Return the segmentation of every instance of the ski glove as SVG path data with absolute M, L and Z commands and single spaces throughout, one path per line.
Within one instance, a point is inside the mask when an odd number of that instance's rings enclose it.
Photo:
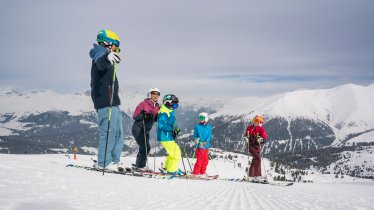
M 144 118 L 144 113 L 143 110 L 140 114 L 135 117 L 135 121 L 142 121 Z
M 156 116 L 154 118 L 154 122 L 157 122 L 158 120 L 158 114 L 156 114 Z
M 251 137 L 247 136 L 244 136 L 244 139 L 247 144 L 249 143 L 249 138 Z
M 173 131 L 173 137 L 176 138 L 179 134 L 181 130 L 179 129 L 181 128 L 175 128 Z
M 121 60 L 121 59 L 118 53 L 114 52 L 110 52 L 107 57 L 107 59 L 113 66 L 115 63 L 119 63 Z
M 206 145 L 206 142 L 200 142 L 199 144 L 199 148 L 203 149 Z
M 263 138 L 259 137 L 257 140 L 259 144 L 264 144 L 265 142 Z

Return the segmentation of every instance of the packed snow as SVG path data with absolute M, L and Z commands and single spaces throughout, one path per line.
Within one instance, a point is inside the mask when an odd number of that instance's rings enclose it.
M 373 180 L 356 179 L 349 177 L 342 179 L 336 179 L 329 175 L 311 174 L 309 178 L 313 179 L 314 183 L 297 183 L 287 187 L 241 182 L 234 182 L 222 180 L 207 181 L 178 179 L 166 180 L 127 176 L 115 174 L 108 174 L 76 168 L 66 167 L 67 164 L 90 165 L 94 156 L 84 155 L 77 155 L 77 160 L 73 160 L 73 155 L 18 155 L 0 154 L 0 203 L 1 209 L 36 209 L 40 210 L 47 209 L 61 210 L 74 209 L 158 209 L 162 210 L 173 209 L 186 209 L 190 210 L 199 209 L 233 210 L 246 209 L 349 209 L 374 209 L 372 198 L 374 191 L 374 184 Z M 240 177 L 244 175 L 244 167 L 238 167 L 235 162 L 220 158 L 209 162 L 208 173 L 213 174 L 219 173 L 222 179 L 226 177 Z M 164 157 L 150 157 L 149 162 L 152 169 L 155 160 L 157 168 Z M 121 157 L 126 166 L 134 162 L 135 157 Z M 248 157 L 239 154 L 236 161 L 245 163 Z M 266 160 L 265 167 L 269 168 L 269 162 Z M 186 167 L 189 167 L 187 161 L 185 160 Z M 191 164 L 195 159 L 190 159 Z

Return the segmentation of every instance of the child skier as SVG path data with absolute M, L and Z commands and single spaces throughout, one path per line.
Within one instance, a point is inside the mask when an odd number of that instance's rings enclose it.
M 180 129 L 177 127 L 176 122 L 175 111 L 178 107 L 179 100 L 174 94 L 168 94 L 163 97 L 163 104 L 159 111 L 158 117 L 158 121 L 157 140 L 161 142 L 162 146 L 166 149 L 167 155 L 164 166 L 168 174 L 180 175 L 183 173 L 178 168 L 179 161 L 181 158 L 181 151 L 179 147 L 175 141 L 176 136 L 180 133 Z
M 208 114 L 204 112 L 203 112 L 198 115 L 199 124 L 195 125 L 194 130 L 194 138 L 196 142 L 196 162 L 194 166 L 193 173 L 196 176 L 200 175 L 202 176 L 206 176 L 206 170 L 208 165 L 209 157 L 209 152 L 210 144 L 212 133 L 212 126 L 207 124 L 208 120 Z
M 263 180 L 261 176 L 261 145 L 265 142 L 267 135 L 265 129 L 261 125 L 265 122 L 262 116 L 258 115 L 256 115 L 252 120 L 253 124 L 247 127 L 246 131 L 244 135 L 247 138 L 248 142 L 248 148 L 253 158 L 250 167 L 248 171 L 249 179 L 249 181 L 257 182 L 261 182 L 261 180 Z

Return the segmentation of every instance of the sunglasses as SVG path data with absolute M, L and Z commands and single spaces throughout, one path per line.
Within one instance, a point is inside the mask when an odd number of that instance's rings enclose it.
M 158 92 L 151 92 L 152 95 L 155 95 L 160 96 L 160 93 Z

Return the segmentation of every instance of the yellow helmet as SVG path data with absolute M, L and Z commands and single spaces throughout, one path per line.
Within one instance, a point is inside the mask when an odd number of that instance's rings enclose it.
M 111 46 L 113 44 L 117 47 L 119 47 L 120 43 L 120 41 L 118 35 L 112 31 L 108 30 L 100 30 L 97 36 L 97 41 L 100 45 L 100 43 L 104 43 L 106 45 Z
M 255 124 L 264 123 L 265 121 L 263 117 L 259 115 L 256 115 L 252 120 L 253 123 Z

